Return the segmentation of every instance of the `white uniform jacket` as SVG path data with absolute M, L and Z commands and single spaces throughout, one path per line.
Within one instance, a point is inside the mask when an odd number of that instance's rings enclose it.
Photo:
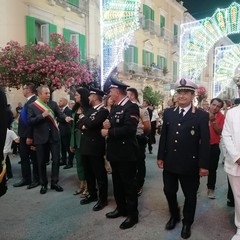
M 225 171 L 229 174 L 233 176 L 240 176 L 240 167 L 236 162 L 240 157 L 240 105 L 231 109 L 227 112 L 226 116 L 222 133 L 223 142 L 226 148 L 226 153 L 224 167 Z

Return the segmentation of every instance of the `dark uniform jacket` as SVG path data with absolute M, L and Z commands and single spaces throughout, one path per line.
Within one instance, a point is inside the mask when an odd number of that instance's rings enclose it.
M 65 119 L 57 118 L 57 120 L 59 124 L 58 127 L 59 125 L 60 134 L 62 137 L 71 135 L 71 124 L 65 121 Z M 67 116 L 73 117 L 72 116 L 72 110 L 67 106 L 66 106 L 63 111 L 63 113 Z
M 108 133 L 107 144 L 107 159 L 110 161 L 136 161 L 137 159 L 138 145 L 136 139 L 136 131 L 139 120 L 139 108 L 137 104 L 131 102 L 128 98 L 124 98 L 118 105 L 113 106 L 110 112 L 109 117 L 110 124 L 111 126 Z
M 52 142 L 59 142 L 60 138 L 59 129 L 54 126 L 54 125 L 48 117 L 43 118 L 42 114 L 43 112 L 32 103 L 32 104 L 29 105 L 28 112 L 28 124 L 33 127 L 33 138 L 34 144 L 44 144 L 48 142 L 51 139 Z M 56 102 L 50 100 L 47 104 L 52 110 L 54 112 L 55 116 L 59 118 L 64 119 L 66 118 L 66 115 L 61 111 Z
M 180 120 L 179 115 L 179 108 L 169 108 L 164 111 L 163 120 L 163 124 L 159 146 L 158 155 L 158 159 L 164 161 L 164 169 L 173 173 L 182 174 L 193 174 L 199 172 L 199 168 L 208 169 L 210 153 L 210 144 L 209 121 L 209 117 L 208 113 L 198 109 L 192 111 L 192 107 Z
M 82 133 L 80 145 L 80 151 L 82 155 L 86 155 L 103 156 L 105 153 L 105 138 L 101 136 L 101 131 L 103 124 L 104 120 L 105 121 L 109 114 L 108 110 L 103 107 L 103 105 L 99 105 L 98 107 L 89 109 L 86 113 L 84 117 L 79 121 L 79 126 Z
M 31 138 L 33 137 L 32 128 L 28 123 L 23 120 L 23 115 L 27 116 L 28 109 L 31 103 L 35 101 L 38 98 L 34 95 L 23 105 L 22 112 L 23 110 L 22 114 L 20 113 L 18 129 L 18 133 L 19 137 L 27 138 Z

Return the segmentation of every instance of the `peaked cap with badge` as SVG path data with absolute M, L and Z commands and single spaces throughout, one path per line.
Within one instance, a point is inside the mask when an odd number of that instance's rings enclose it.
M 117 88 L 125 90 L 130 86 L 128 85 L 127 85 L 117 79 L 113 77 L 110 79 L 111 83 L 110 88 Z
M 189 92 L 194 92 L 197 87 L 197 85 L 192 81 L 188 79 L 183 78 L 181 79 L 178 81 L 177 81 L 176 85 L 176 89 L 174 89 L 178 92 L 183 92 L 183 91 L 187 92 L 191 91 Z
M 95 88 L 91 86 L 90 87 L 89 92 L 90 90 L 89 94 L 94 94 L 98 95 L 102 97 L 107 94 L 103 91 L 97 88 Z

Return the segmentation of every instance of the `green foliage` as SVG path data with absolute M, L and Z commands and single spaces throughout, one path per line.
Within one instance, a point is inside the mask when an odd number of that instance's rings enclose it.
M 162 103 L 163 103 L 164 99 L 164 95 L 159 91 L 154 91 L 152 87 L 150 86 L 146 86 L 142 91 L 143 95 L 143 99 L 148 101 L 151 105 L 157 106 Z

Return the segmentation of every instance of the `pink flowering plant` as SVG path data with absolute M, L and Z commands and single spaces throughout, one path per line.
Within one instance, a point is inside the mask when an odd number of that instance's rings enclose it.
M 89 84 L 91 81 L 91 76 L 86 66 L 80 63 L 79 58 L 79 52 L 77 47 L 73 42 L 67 43 L 62 35 L 54 33 L 50 35 L 50 40 L 49 44 L 34 44 L 22 46 L 16 41 L 12 41 L 8 42 L 5 48 L 1 49 L 0 54 L 0 85 L 6 87 L 12 87 L 17 88 L 29 81 L 35 83 L 37 87 L 42 84 L 48 85 L 52 91 L 64 87 L 68 90 L 72 86 L 79 86 L 83 84 Z
M 202 101 L 207 98 L 207 92 L 205 87 L 203 86 L 199 86 L 196 90 L 196 97 L 199 104 L 201 104 Z

